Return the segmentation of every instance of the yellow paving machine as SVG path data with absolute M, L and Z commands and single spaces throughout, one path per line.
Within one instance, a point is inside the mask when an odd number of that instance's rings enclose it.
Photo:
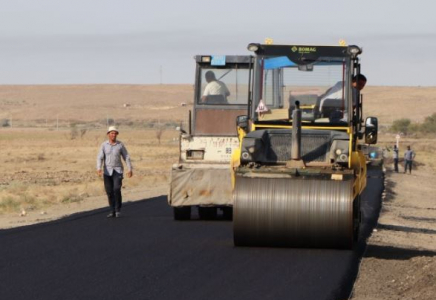
M 350 248 L 357 239 L 361 217 L 360 196 L 366 185 L 366 159 L 360 148 L 360 143 L 375 144 L 377 140 L 377 119 L 373 117 L 362 119 L 362 97 L 356 81 L 361 77 L 359 56 L 363 51 L 357 46 L 266 45 L 253 43 L 247 48 L 255 53 L 249 103 L 249 114 L 238 116 L 237 123 L 240 145 L 232 154 L 233 186 L 233 219 L 234 245 L 240 246 L 314 247 L 325 248 Z

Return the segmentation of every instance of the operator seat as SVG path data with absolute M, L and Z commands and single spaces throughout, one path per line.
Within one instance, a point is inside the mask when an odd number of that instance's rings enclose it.
M 303 120 L 309 121 L 313 121 L 317 118 L 319 117 L 319 109 L 320 101 L 319 97 L 315 94 L 307 94 L 303 95 L 300 95 L 296 97 L 290 94 L 288 99 L 289 105 L 289 115 L 292 116 L 293 111 L 295 108 L 295 101 L 299 101 L 301 106 L 311 107 L 313 108 L 309 108 L 303 109 L 303 114 L 302 116 Z
M 322 118 L 329 118 L 332 113 L 336 111 L 342 111 L 344 110 L 343 103 L 342 99 L 336 99 L 326 98 L 328 99 L 324 99 L 320 102 L 319 111 L 320 109 L 320 114 Z
M 227 98 L 222 95 L 208 95 L 206 98 L 205 104 L 228 104 Z

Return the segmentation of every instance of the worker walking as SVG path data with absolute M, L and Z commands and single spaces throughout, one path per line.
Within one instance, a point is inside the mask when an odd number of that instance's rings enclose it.
M 97 158 L 97 174 L 104 177 L 104 184 L 108 199 L 109 204 L 111 211 L 107 216 L 109 218 L 114 217 L 119 218 L 122 204 L 122 197 L 121 192 L 123 176 L 123 165 L 121 160 L 121 156 L 127 165 L 128 170 L 127 175 L 129 179 L 132 175 L 132 166 L 129 154 L 123 143 L 117 140 L 118 131 L 115 126 L 110 126 L 107 132 L 108 140 L 102 143 Z M 102 170 L 103 161 L 104 163 L 104 174 Z
M 394 168 L 394 170 L 397 174 L 399 171 L 398 167 L 399 157 L 399 150 L 397 146 L 395 145 L 394 144 L 393 151 Z
M 405 163 L 404 168 L 404 173 L 408 172 L 407 171 L 408 168 L 409 170 L 409 174 L 411 174 L 412 168 L 412 164 L 415 157 L 415 155 L 414 151 L 412 151 L 410 146 L 407 146 L 407 150 L 404 155 L 404 159 Z

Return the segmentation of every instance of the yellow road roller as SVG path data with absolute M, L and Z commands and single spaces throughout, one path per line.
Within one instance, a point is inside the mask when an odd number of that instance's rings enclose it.
M 359 144 L 375 144 L 377 140 L 378 119 L 370 116 L 364 120 L 362 114 L 362 97 L 360 92 L 367 80 L 360 71 L 359 57 L 363 50 L 357 46 L 270 45 L 252 43 L 247 46 L 255 55 L 248 114 L 239 116 L 236 123 L 239 135 L 240 147 L 232 154 L 233 212 L 233 223 L 234 245 L 240 246 L 304 247 L 323 248 L 351 248 L 358 237 L 361 216 L 360 207 L 360 196 L 366 185 L 366 161 Z

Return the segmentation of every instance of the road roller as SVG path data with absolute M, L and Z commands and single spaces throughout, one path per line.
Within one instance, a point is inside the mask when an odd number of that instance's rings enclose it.
M 233 233 L 235 246 L 253 246 L 315 248 L 352 248 L 358 237 L 361 217 L 360 196 L 366 185 L 366 160 L 360 145 L 376 144 L 377 140 L 377 117 L 363 118 L 361 90 L 367 79 L 361 74 L 360 57 L 362 50 L 359 46 L 333 46 L 277 45 L 250 43 L 247 48 L 254 53 L 254 66 L 249 103 L 249 114 L 237 116 L 237 127 L 240 145 L 233 153 L 231 163 L 233 191 Z
M 235 125 L 236 116 L 248 114 L 247 105 L 250 79 L 252 75 L 253 55 L 198 55 L 194 57 L 196 66 L 195 77 L 193 109 L 189 110 L 187 125 L 179 127 L 179 160 L 172 166 L 168 199 L 168 203 L 173 208 L 175 220 L 190 220 L 192 208 L 198 209 L 200 219 L 208 220 L 217 218 L 218 212 L 222 213 L 224 219 L 232 219 L 232 195 L 231 172 L 229 168 L 232 152 L 239 147 L 238 135 Z

